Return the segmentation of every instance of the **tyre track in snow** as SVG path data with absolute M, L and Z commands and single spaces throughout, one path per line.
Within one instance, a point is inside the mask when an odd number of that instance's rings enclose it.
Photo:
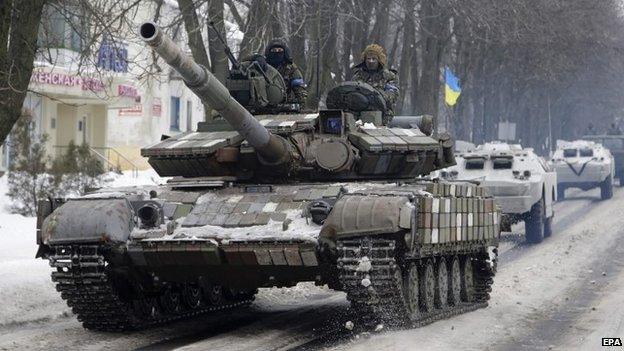
M 575 331 L 571 329 L 582 316 L 596 309 L 592 307 L 610 287 L 609 278 L 624 273 L 624 260 L 617 258 L 607 258 L 599 255 L 593 262 L 588 262 L 587 267 L 591 270 L 575 285 L 567 290 L 565 294 L 567 303 L 551 311 L 539 311 L 527 319 L 537 318 L 539 322 L 533 324 L 522 337 L 514 338 L 507 343 L 497 346 L 495 350 L 547 350 L 557 348 L 570 333 Z M 610 255 L 614 257 L 624 257 L 624 245 L 621 240 L 617 240 L 611 248 Z M 595 340 L 595 350 L 599 347 L 598 340 Z M 622 335 L 603 335 L 606 336 L 617 336 L 622 337 Z M 624 235 L 624 231 L 620 230 L 620 235 Z
M 601 202 L 599 194 L 595 195 L 596 191 L 582 192 L 576 189 L 573 192 L 569 191 L 566 200 L 555 203 L 555 216 L 553 222 L 553 231 L 552 236 L 561 235 L 568 229 L 574 225 L 578 220 L 582 219 L 587 212 L 587 206 Z M 523 225 L 517 225 L 513 227 L 520 227 L 519 230 L 506 234 L 501 237 L 501 242 L 499 248 L 499 265 L 508 265 L 515 261 L 528 252 L 536 249 L 541 244 L 529 244 L 525 242 L 525 238 Z M 550 239 L 545 237 L 544 242 Z

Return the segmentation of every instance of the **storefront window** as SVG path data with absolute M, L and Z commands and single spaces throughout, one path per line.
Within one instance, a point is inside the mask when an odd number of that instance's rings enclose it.
M 170 130 L 175 131 L 179 131 L 180 129 L 180 98 L 178 97 L 171 97 L 170 110 Z

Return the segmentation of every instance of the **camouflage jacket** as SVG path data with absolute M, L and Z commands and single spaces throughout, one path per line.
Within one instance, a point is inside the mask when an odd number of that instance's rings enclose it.
M 286 84 L 287 90 L 287 103 L 298 103 L 304 106 L 307 96 L 307 86 L 305 83 L 303 75 L 301 71 L 295 63 L 287 63 L 282 65 L 277 68 L 279 72 L 282 76 Z
M 366 70 L 365 62 L 352 67 L 352 80 L 364 82 L 372 86 L 380 92 L 385 99 L 389 110 L 388 114 L 393 115 L 394 104 L 397 100 L 399 96 L 398 81 L 398 76 L 396 71 L 387 69 L 383 67 L 374 71 L 370 71 Z

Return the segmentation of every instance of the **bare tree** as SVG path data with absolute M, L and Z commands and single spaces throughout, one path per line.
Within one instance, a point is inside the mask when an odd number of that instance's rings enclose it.
M 1 94 L 0 101 L 0 142 L 4 141 L 21 114 L 22 106 L 25 98 L 33 68 L 33 63 L 37 49 L 37 36 L 39 24 L 45 0 L 5 0 L 0 3 L 0 90 Z

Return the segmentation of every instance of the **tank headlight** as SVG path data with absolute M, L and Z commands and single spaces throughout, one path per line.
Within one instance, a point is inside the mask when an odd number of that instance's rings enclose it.
M 524 178 L 530 178 L 531 176 L 531 172 L 529 170 L 525 170 L 523 173 Z

